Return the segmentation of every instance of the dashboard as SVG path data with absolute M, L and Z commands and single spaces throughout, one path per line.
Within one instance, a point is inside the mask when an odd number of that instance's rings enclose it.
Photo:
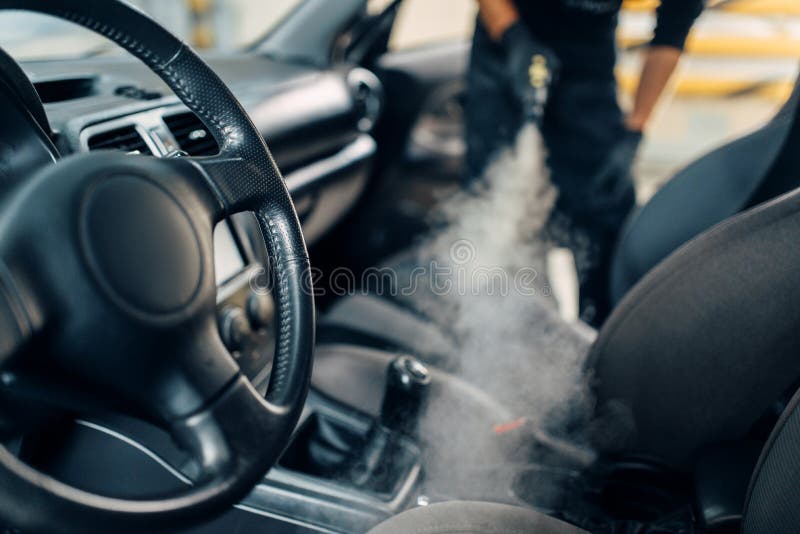
M 326 70 L 274 60 L 254 53 L 205 58 L 239 99 L 268 143 L 293 197 L 309 245 L 323 238 L 354 206 L 367 184 L 377 148 L 370 131 L 381 114 L 383 95 L 379 80 L 370 72 L 356 67 Z M 164 83 L 136 60 L 120 58 L 23 63 L 22 67 L 44 105 L 50 136 L 60 155 L 99 150 L 115 150 L 159 157 L 208 156 L 218 153 L 216 141 L 200 120 L 171 94 Z M 255 218 L 250 214 L 239 214 L 216 226 L 214 237 L 218 322 L 221 338 L 255 387 L 265 391 L 274 349 L 274 303 L 268 289 L 269 261 Z M 13 136 L 15 131 L 0 126 L 0 138 Z

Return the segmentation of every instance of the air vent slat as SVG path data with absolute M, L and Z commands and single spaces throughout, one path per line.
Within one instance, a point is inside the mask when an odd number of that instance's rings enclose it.
M 219 151 L 219 147 L 216 141 L 210 132 L 194 113 L 188 112 L 164 117 L 164 121 L 181 149 L 188 154 L 192 156 L 203 156 L 216 155 Z
M 98 133 L 91 136 L 88 141 L 89 150 L 114 150 L 152 155 L 152 152 L 143 138 L 135 126 L 130 125 Z

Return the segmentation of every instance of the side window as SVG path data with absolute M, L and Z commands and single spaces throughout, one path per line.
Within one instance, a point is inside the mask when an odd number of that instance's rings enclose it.
M 477 12 L 477 0 L 404 0 L 399 12 L 390 38 L 389 47 L 392 51 L 404 50 L 455 41 L 462 41 L 470 38 L 474 28 L 475 19 Z

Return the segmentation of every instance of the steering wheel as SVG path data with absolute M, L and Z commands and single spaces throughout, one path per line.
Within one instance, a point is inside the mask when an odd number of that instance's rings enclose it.
M 309 262 L 301 228 L 285 183 L 261 136 L 230 90 L 193 51 L 146 15 L 120 0 L 0 0 L 0 9 L 31 10 L 59 17 L 93 30 L 122 46 L 149 66 L 205 124 L 221 147 L 217 157 L 161 159 L 104 152 L 73 156 L 53 164 L 11 192 L 0 218 L 0 389 L 6 410 L 23 395 L 78 413 L 108 409 L 160 424 L 192 458 L 193 485 L 178 494 L 143 500 L 130 500 L 92 494 L 54 479 L 22 462 L 5 447 L 0 447 L 0 520 L 27 532 L 161 531 L 191 525 L 226 510 L 246 495 L 278 460 L 296 425 L 308 389 L 314 340 L 314 313 Z M 255 212 L 270 256 L 278 325 L 275 356 L 266 397 L 262 397 L 243 376 L 220 340 L 216 325 L 212 231 L 216 223 L 240 211 Z

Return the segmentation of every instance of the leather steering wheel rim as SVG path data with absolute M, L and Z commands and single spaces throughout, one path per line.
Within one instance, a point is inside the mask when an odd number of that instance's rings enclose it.
M 314 303 L 311 288 L 309 260 L 299 221 L 282 177 L 262 137 L 235 97 L 220 78 L 187 46 L 144 13 L 119 0 L 0 0 L 0 8 L 34 11 L 64 19 L 101 34 L 136 56 L 168 84 L 181 101 L 202 120 L 220 146 L 220 155 L 207 158 L 179 158 L 167 161 L 141 157 L 142 163 L 127 163 L 115 155 L 83 155 L 55 165 L 68 170 L 117 165 L 122 171 L 157 176 L 172 168 L 201 182 L 211 190 L 209 205 L 216 221 L 243 210 L 255 212 L 270 256 L 277 316 L 276 349 L 266 398 L 254 399 L 255 389 L 227 363 L 213 364 L 224 370 L 212 386 L 206 403 L 180 413 L 174 422 L 174 436 L 186 435 L 183 445 L 194 451 L 201 466 L 207 468 L 194 487 L 176 496 L 147 500 L 128 500 L 94 495 L 55 480 L 22 463 L 6 449 L 0 446 L 0 518 L 27 532 L 108 530 L 144 532 L 184 527 L 222 512 L 247 494 L 272 467 L 288 443 L 298 419 L 309 386 L 314 340 Z M 217 441 L 229 457 L 218 458 L 210 448 Z M 0 294 L 6 289 L 14 284 L 0 275 Z M 200 248 L 206 252 L 211 248 L 204 241 Z

